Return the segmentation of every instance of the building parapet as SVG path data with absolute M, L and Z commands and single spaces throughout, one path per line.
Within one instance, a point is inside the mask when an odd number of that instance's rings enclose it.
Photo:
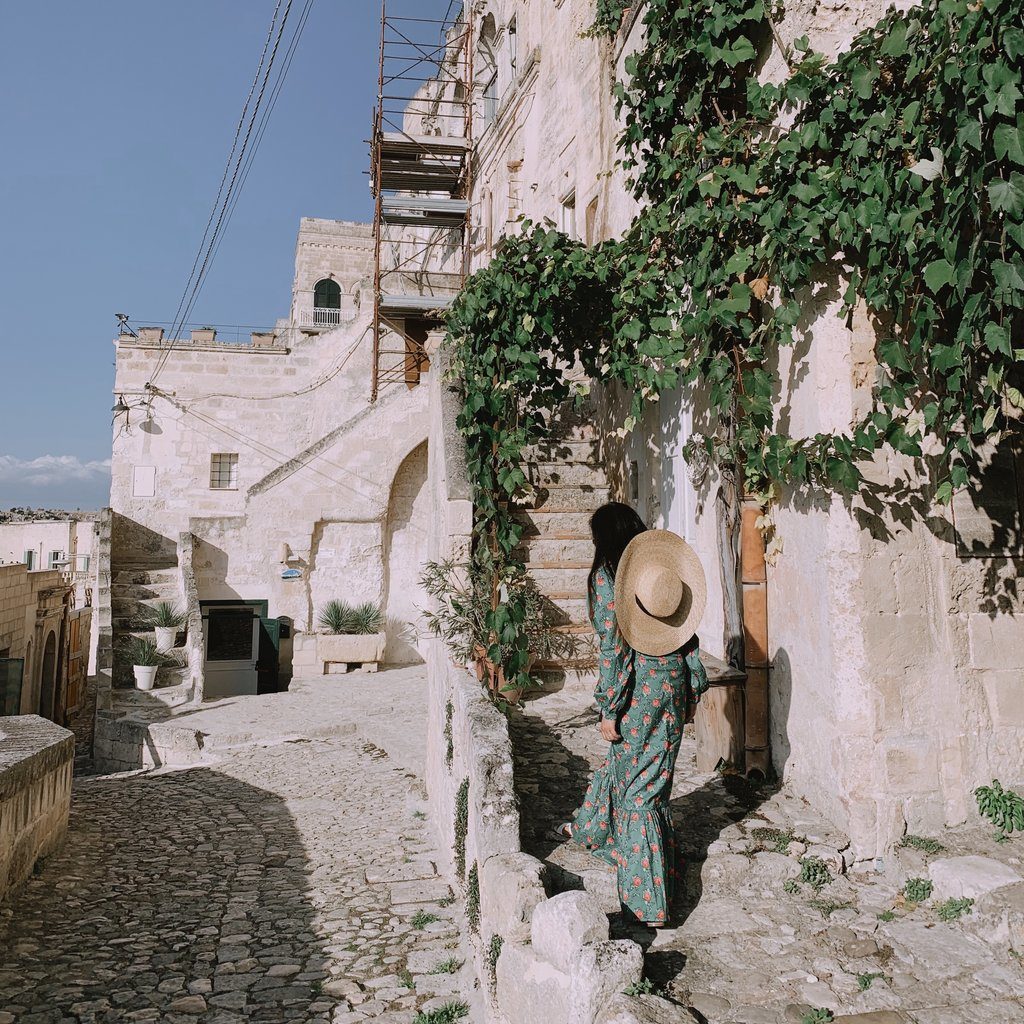
M 74 752 L 74 738 L 72 733 L 37 715 L 5 717 L 0 724 L 0 899 L 30 875 L 37 861 L 57 850 L 65 838 L 69 813 Z

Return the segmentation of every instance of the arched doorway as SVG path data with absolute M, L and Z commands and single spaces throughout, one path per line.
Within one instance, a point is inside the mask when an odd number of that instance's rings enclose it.
M 40 703 L 39 714 L 45 718 L 53 720 L 56 686 L 56 670 L 57 666 L 56 649 L 56 634 L 51 630 L 47 636 L 45 643 L 40 678 Z
M 386 587 L 385 610 L 388 621 L 388 640 L 384 660 L 390 664 L 415 664 L 423 661 L 415 633 L 424 601 L 419 583 L 422 566 L 427 556 L 429 501 L 427 486 L 427 445 L 425 441 L 411 452 L 400 465 L 391 487 L 386 526 Z

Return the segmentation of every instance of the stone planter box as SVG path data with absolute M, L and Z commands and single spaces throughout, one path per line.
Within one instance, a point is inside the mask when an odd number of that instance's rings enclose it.
M 386 640 L 386 634 L 382 632 L 374 634 L 318 634 L 316 638 L 316 662 L 323 665 L 324 674 L 348 671 L 350 666 L 362 665 L 365 670 L 375 671 L 383 657 Z
M 261 348 L 274 347 L 276 340 L 276 335 L 272 332 L 251 332 L 251 344 L 255 347 Z
M 191 339 L 193 343 L 200 344 L 214 344 L 216 337 L 216 330 L 211 328 L 205 328 L 201 329 L 191 329 Z

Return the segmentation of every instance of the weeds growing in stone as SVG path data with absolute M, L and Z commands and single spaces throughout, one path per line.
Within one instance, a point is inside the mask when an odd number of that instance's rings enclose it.
M 896 919 L 896 915 L 893 910 L 887 910 L 877 914 L 877 919 L 884 922 L 890 922 Z
M 800 881 L 809 885 L 817 891 L 833 881 L 832 876 L 823 860 L 817 856 L 803 857 L 800 862 L 801 868 Z
M 461 1001 L 452 1001 L 434 1010 L 417 1013 L 413 1020 L 413 1024 L 454 1024 L 467 1016 L 469 1012 L 469 1008 L 467 1004 Z
M 796 879 L 787 879 L 783 884 L 783 891 L 790 895 L 797 895 L 800 891 L 800 886 Z
M 980 786 L 974 792 L 979 812 L 997 826 L 996 841 L 1005 842 L 1011 832 L 1024 830 L 1024 798 L 1011 790 L 1003 788 L 998 780 L 993 779 L 991 786 Z
M 947 922 L 955 921 L 971 911 L 974 901 L 972 898 L 963 898 L 961 899 L 951 898 L 940 904 L 935 908 L 940 920 Z
M 446 722 L 444 731 L 444 735 L 446 743 L 446 765 L 449 770 L 452 769 L 454 753 L 452 723 L 454 710 L 453 703 L 449 700 L 446 705 Z
M 932 893 L 933 885 L 930 879 L 916 878 L 910 878 L 904 885 L 903 890 L 903 894 L 907 901 L 913 903 L 921 903 L 929 899 Z
M 881 972 L 865 972 L 857 975 L 858 988 L 861 992 L 868 990 L 872 985 L 875 980 L 884 979 L 885 975 Z
M 662 996 L 664 992 L 662 988 L 646 977 L 637 982 L 632 983 L 624 990 L 624 994 L 628 996 L 635 997 L 643 995 L 649 995 Z
M 486 954 L 486 964 L 490 983 L 492 990 L 496 987 L 496 970 L 497 964 L 503 945 L 503 940 L 501 936 L 497 934 L 492 934 Z
M 787 854 L 790 843 L 797 840 L 796 834 L 791 830 L 785 830 L 769 827 L 757 827 L 751 830 L 751 836 L 761 844 L 775 852 L 782 854 Z
M 441 919 L 435 914 L 419 910 L 413 916 L 410 921 L 411 927 L 417 930 L 421 930 L 430 924 L 438 921 Z
M 824 1008 L 815 1008 L 804 1014 L 801 1020 L 801 1024 L 829 1024 L 835 1020 L 833 1013 L 830 1009 Z
M 819 899 L 810 900 L 809 905 L 820 912 L 823 918 L 827 919 L 835 912 L 839 910 L 852 908 L 855 905 L 849 901 L 843 901 L 832 899 Z
M 908 834 L 903 837 L 900 845 L 918 850 L 927 854 L 935 854 L 943 851 L 945 848 L 942 844 L 933 838 Z
M 461 968 L 463 961 L 455 957 L 449 957 L 439 963 L 429 972 L 431 975 L 450 974 L 454 974 Z
M 399 971 L 397 975 L 403 987 L 410 989 L 415 988 L 413 976 L 407 967 Z
M 454 852 L 457 875 L 461 879 L 465 878 L 466 866 L 465 862 L 466 844 L 468 825 L 469 779 L 465 778 L 460 785 L 456 799 L 454 826 Z
M 478 867 L 475 861 L 469 872 L 467 883 L 466 906 L 467 917 L 474 932 L 479 932 L 480 916 L 480 896 Z

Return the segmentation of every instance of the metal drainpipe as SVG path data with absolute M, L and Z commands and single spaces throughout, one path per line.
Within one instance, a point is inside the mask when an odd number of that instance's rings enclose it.
M 768 697 L 769 665 L 767 582 L 764 539 L 755 522 L 763 511 L 757 500 L 744 495 L 741 501 L 741 529 L 740 548 L 745 672 L 747 676 L 745 688 L 745 733 L 746 773 L 757 772 L 766 777 L 771 767 L 768 730 Z

